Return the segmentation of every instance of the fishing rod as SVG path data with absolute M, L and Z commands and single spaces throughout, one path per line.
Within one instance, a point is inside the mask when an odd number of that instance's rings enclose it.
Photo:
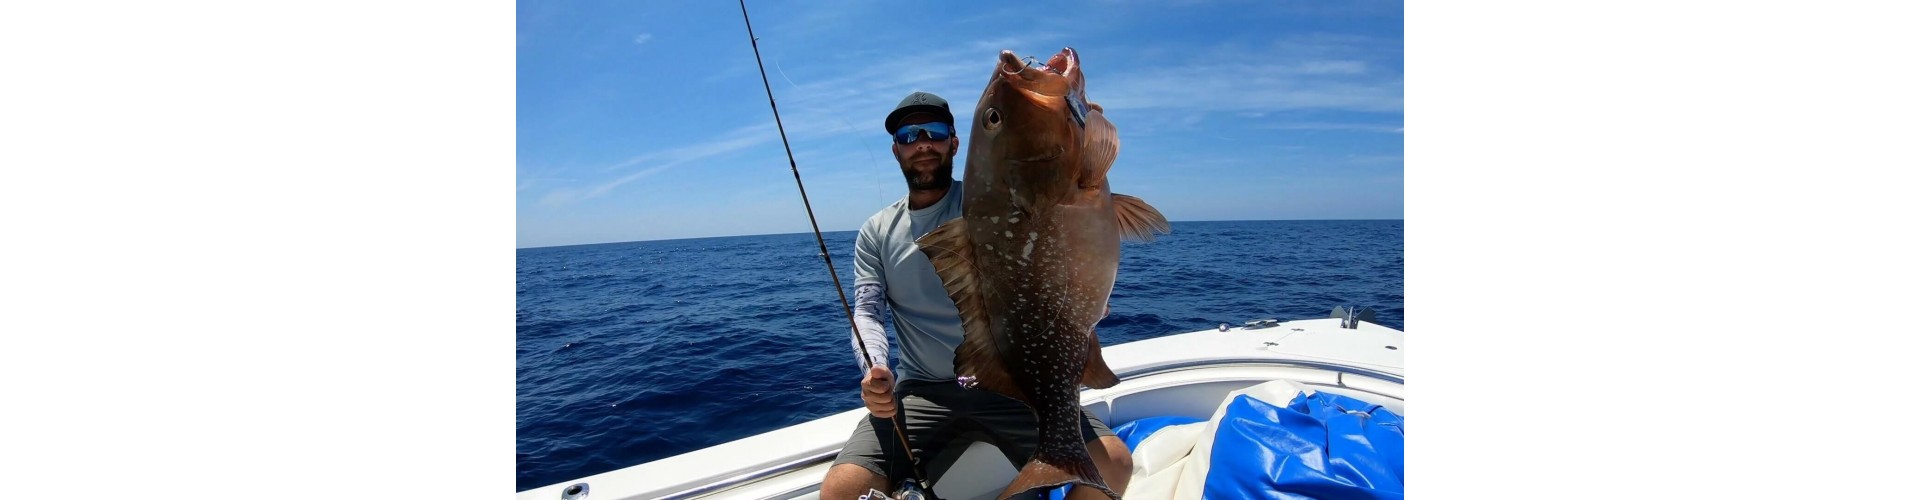
M 846 316 L 864 360 L 872 359 L 862 337 L 841 284 L 811 207 L 786 134 L 784 130 L 758 48 L 757 39 L 753 34 L 744 0 L 739 0 L 740 7 L 766 93 L 789 161 L 790 167 L 799 190 L 818 244 Z M 905 407 L 896 404 L 896 411 L 889 419 L 908 459 L 911 470 L 919 481 L 919 485 L 929 494 L 933 493 L 925 475 L 920 469 L 920 462 L 914 457 L 910 444 L 903 431 L 904 425 L 900 418 Z

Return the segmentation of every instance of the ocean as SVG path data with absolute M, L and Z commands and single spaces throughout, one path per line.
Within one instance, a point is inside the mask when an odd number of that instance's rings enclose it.
M 651 461 L 856 408 L 858 377 L 846 318 L 812 233 L 614 243 L 523 249 L 517 254 L 517 490 L 526 490 Z M 1376 309 L 1376 323 L 1403 330 L 1403 220 L 1354 220 L 1344 221 L 1172 222 L 1173 232 L 1148 243 L 1125 243 L 1109 316 L 1096 326 L 1104 346 L 1260 319 L 1326 318 L 1335 306 L 1354 305 Z M 852 299 L 854 231 L 824 233 L 847 298 Z

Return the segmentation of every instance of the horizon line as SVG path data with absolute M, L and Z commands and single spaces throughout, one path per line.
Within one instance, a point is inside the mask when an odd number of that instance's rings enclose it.
M 606 242 L 582 243 L 525 247 L 516 247 L 516 251 L 523 250 L 548 249 L 579 246 L 607 245 L 633 243 L 728 238 L 759 236 L 812 235 L 813 231 L 802 231 L 800 232 L 739 234 L 630 240 Z M 1316 219 L 1209 219 L 1169 221 L 1169 224 L 1191 222 L 1263 222 L 1286 221 L 1404 221 L 1404 217 L 1399 218 L 1338 218 Z M 821 231 L 820 234 L 858 231 L 858 227 L 854 229 Z

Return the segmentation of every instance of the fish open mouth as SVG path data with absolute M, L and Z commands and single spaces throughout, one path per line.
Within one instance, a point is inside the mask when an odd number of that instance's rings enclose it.
M 1077 52 L 1069 47 L 1052 56 L 1045 64 L 1029 64 L 1009 50 L 1003 50 L 1000 55 L 999 71 L 1007 78 L 1017 78 L 1030 83 L 1029 89 L 1050 96 L 1063 95 L 1071 80 L 1076 76 L 1079 69 Z
M 1066 47 L 1049 59 L 1045 66 L 1054 73 L 1065 76 L 1070 76 L 1073 71 L 1077 70 L 1078 62 L 1077 51 L 1069 47 Z
M 1009 75 L 1017 75 L 1030 80 L 1039 78 L 1046 74 L 1069 76 L 1078 69 L 1078 62 L 1077 51 L 1067 46 L 1054 55 L 1044 64 L 1030 64 L 1024 61 L 1010 50 L 1003 50 L 1000 55 L 1001 71 Z

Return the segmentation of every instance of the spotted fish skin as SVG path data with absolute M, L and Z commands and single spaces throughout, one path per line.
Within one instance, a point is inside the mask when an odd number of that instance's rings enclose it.
M 1119 381 L 1101 357 L 1094 326 L 1103 316 L 1117 273 L 1121 239 L 1152 240 L 1152 234 L 1171 232 L 1164 216 L 1140 199 L 1112 193 L 1105 177 L 1118 152 L 1118 135 L 1098 104 L 1087 101 L 1078 52 L 1067 47 L 1043 64 L 1024 64 L 1013 52 L 1004 50 L 975 111 L 968 152 L 961 216 L 917 240 L 960 310 L 965 337 L 955 356 L 956 373 L 976 386 L 1018 399 L 1034 410 L 1038 439 L 1034 455 L 1001 497 L 1068 483 L 1090 485 L 1118 499 L 1090 460 L 1080 426 L 1079 386 L 1110 387 Z

